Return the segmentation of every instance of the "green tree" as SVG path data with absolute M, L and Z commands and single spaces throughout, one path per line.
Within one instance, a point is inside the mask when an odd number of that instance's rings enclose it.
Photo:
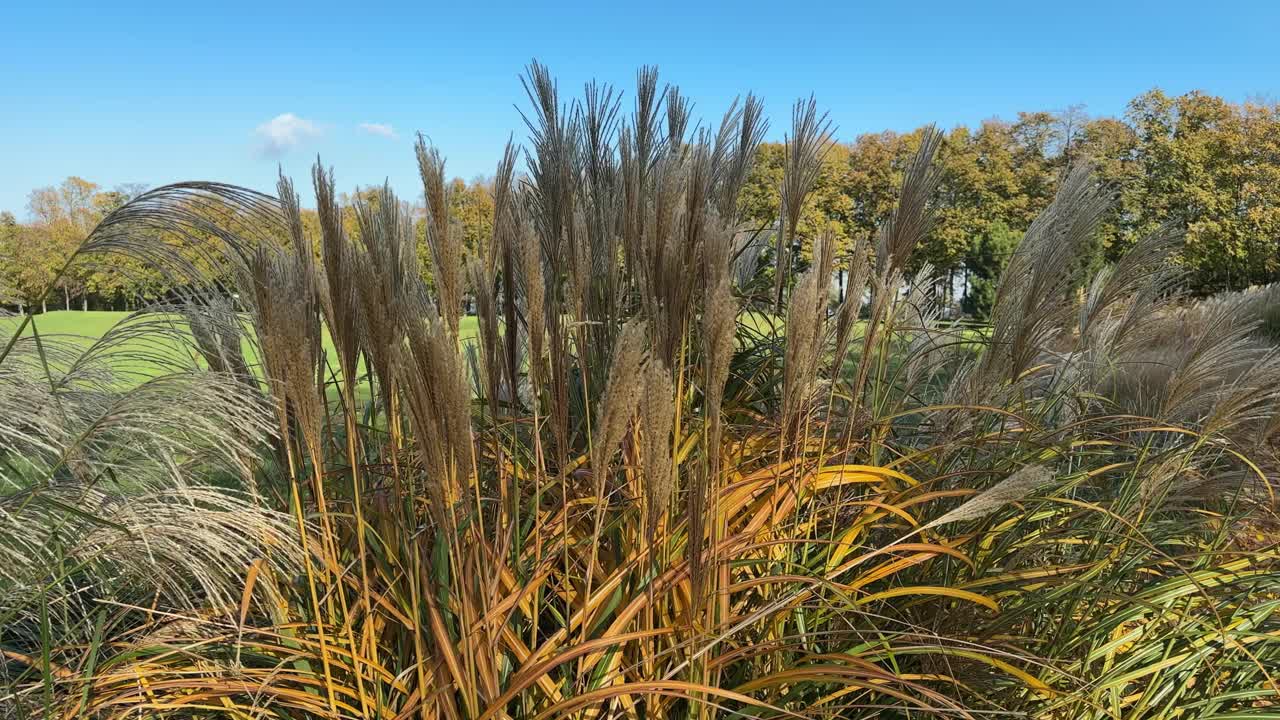
M 64 257 L 59 251 L 47 228 L 36 224 L 20 225 L 16 224 L 3 235 L 3 250 L 6 290 L 12 294 L 12 300 L 23 306 L 41 305 L 42 311 L 47 310 L 48 290 L 56 272 L 61 265 Z
M 968 286 L 961 303 L 964 312 L 979 318 L 988 318 L 993 305 L 999 278 L 1024 234 L 1011 229 L 1002 221 L 996 220 L 985 228 L 971 245 L 965 260 L 965 266 L 968 271 Z
M 1280 252 L 1276 240 L 1280 235 L 1280 189 L 1277 166 L 1280 159 L 1280 105 L 1248 103 L 1239 106 L 1197 91 L 1174 98 L 1154 89 L 1131 102 L 1126 116 L 1138 138 L 1136 177 L 1125 191 L 1126 236 L 1133 238 L 1168 220 L 1185 230 L 1186 236 L 1180 260 L 1188 271 L 1191 290 L 1202 294 L 1272 281 L 1280 274 Z
M 40 270 L 54 276 L 81 244 L 95 225 L 100 215 L 94 201 L 99 185 L 72 175 L 58 186 L 41 188 L 30 192 L 27 206 L 33 220 L 32 225 L 40 231 L 31 235 L 31 239 L 39 241 L 43 246 L 38 254 L 41 261 L 47 265 Z M 72 297 L 80 297 L 87 308 L 88 272 L 81 268 L 70 268 L 56 277 L 56 287 L 62 291 L 65 309 L 70 309 Z
M 16 249 L 15 245 L 19 227 L 15 217 L 10 211 L 0 211 L 0 303 L 9 304 L 21 304 L 21 298 L 16 279 L 16 275 L 19 269 L 16 263 Z
M 491 240 L 493 231 L 495 207 L 494 200 L 489 183 L 478 178 L 469 183 L 455 177 L 450 183 L 450 213 L 455 232 L 461 232 L 464 246 L 469 253 L 475 253 L 486 247 Z
M 857 212 L 853 194 L 854 152 L 848 145 L 836 144 L 826 154 L 813 190 L 806 198 L 797 231 L 798 247 L 796 271 L 803 270 L 811 260 L 813 242 L 824 232 L 830 232 L 835 239 L 835 255 L 842 268 L 847 265 L 847 257 L 858 229 L 854 223 Z M 764 143 L 759 146 L 756 160 L 740 194 L 739 205 L 746 229 L 753 231 L 776 226 L 781 203 L 780 191 L 785 161 L 785 145 L 781 143 Z

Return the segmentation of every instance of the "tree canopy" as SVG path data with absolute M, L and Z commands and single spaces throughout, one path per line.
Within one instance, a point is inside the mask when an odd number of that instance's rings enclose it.
M 1086 262 L 1096 266 L 1114 259 L 1157 226 L 1171 222 L 1186 234 L 1177 262 L 1184 266 L 1187 288 L 1198 295 L 1280 280 L 1280 103 L 1234 103 L 1198 91 L 1171 97 L 1157 88 L 1132 99 L 1122 117 L 1088 117 L 1079 106 L 1055 112 L 1023 112 L 1014 120 L 989 119 L 974 127 L 958 126 L 946 131 L 940 157 L 942 176 L 934 201 L 938 222 L 914 258 L 915 270 L 927 263 L 953 306 L 980 316 L 988 305 L 990 287 L 1031 222 L 1047 205 L 1070 168 L 1087 162 L 1118 199 L 1103 223 Z M 857 242 L 868 242 L 894 207 L 904 167 L 919 145 L 924 128 L 907 132 L 885 131 L 831 144 L 795 227 L 797 270 L 808 264 L 814 239 L 827 232 L 835 241 L 837 262 L 845 265 Z M 100 219 L 142 191 L 138 185 L 106 189 L 79 177 L 69 177 L 60 185 L 31 191 L 25 223 L 6 212 L 0 217 L 0 298 L 9 303 L 30 303 L 44 289 L 70 253 Z M 162 295 L 168 289 L 144 267 L 107 267 L 66 274 L 52 294 L 66 306 L 109 306 Z M 786 144 L 763 143 L 738 201 L 746 229 L 769 229 L 778 222 Z M 492 234 L 494 202 L 490 181 L 453 179 L 446 187 L 451 226 L 471 251 Z M 425 213 L 420 202 L 409 207 L 418 226 L 421 266 L 430 280 L 430 255 L 425 246 Z M 358 234 L 354 215 L 345 219 L 350 233 Z M 304 222 L 317 223 L 313 211 L 304 211 Z M 360 189 L 346 199 L 376 195 Z

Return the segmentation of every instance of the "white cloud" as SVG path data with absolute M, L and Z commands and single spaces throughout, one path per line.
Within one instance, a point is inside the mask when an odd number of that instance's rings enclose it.
M 264 155 L 273 157 L 282 155 L 306 140 L 318 137 L 322 134 L 320 127 L 310 121 L 291 113 L 283 113 L 260 125 L 254 130 L 259 142 L 259 151 Z
M 396 139 L 398 135 L 390 124 L 376 123 L 360 123 L 358 127 L 362 131 L 370 134 L 392 139 Z

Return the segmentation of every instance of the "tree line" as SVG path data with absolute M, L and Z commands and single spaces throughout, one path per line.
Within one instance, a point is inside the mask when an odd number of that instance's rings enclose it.
M 917 267 L 927 263 L 965 311 L 981 315 L 989 307 L 997 278 L 1032 220 L 1047 206 L 1070 169 L 1087 162 L 1118 197 L 1082 262 L 1096 267 L 1119 257 L 1142 237 L 1167 221 L 1186 233 L 1177 261 L 1184 268 L 1186 289 L 1200 295 L 1280 280 L 1280 103 L 1233 102 L 1197 91 L 1174 97 L 1155 89 L 1131 100 L 1122 117 L 1089 118 L 1079 106 L 1056 112 L 1021 112 L 1015 121 L 990 119 L 973 128 L 961 125 L 946 132 L 940 155 L 942 178 L 935 199 L 939 221 L 915 259 Z M 893 207 L 904 166 L 918 147 L 924 128 L 907 133 L 887 132 L 862 135 L 851 143 L 837 145 L 827 157 L 815 189 L 801 219 L 801 236 L 812 238 L 825 228 L 839 241 L 844 256 L 857 240 L 869 240 Z M 743 193 L 744 215 L 765 227 L 777 212 L 785 151 L 783 144 L 767 144 Z
M 1164 223 L 1173 223 L 1186 233 L 1179 257 L 1187 290 L 1200 295 L 1280 280 L 1280 103 L 1257 101 L 1235 103 L 1200 91 L 1172 97 L 1157 88 L 1132 99 L 1121 117 L 1089 117 L 1080 106 L 1054 112 L 1023 112 L 1014 120 L 989 119 L 974 127 L 958 126 L 946 131 L 940 155 L 942 178 L 934 201 L 939 221 L 916 257 L 916 270 L 928 267 L 950 305 L 981 317 L 990 308 L 995 282 L 1021 237 L 1072 168 L 1087 162 L 1118 198 L 1082 263 L 1099 266 L 1120 256 L 1142 236 Z M 857 242 L 869 240 L 894 206 L 904 167 L 919 145 L 924 128 L 911 131 L 870 133 L 831 148 L 800 218 L 797 254 L 802 267 L 813 238 L 826 231 L 837 241 L 837 257 L 847 257 Z M 40 188 L 29 194 L 27 222 L 19 223 L 11 212 L 0 213 L 0 295 L 10 304 L 32 303 L 96 222 L 144 190 L 135 184 L 108 190 L 74 176 L 57 187 Z M 99 267 L 65 275 L 45 302 L 68 307 L 121 309 L 166 295 L 164 279 L 142 267 Z M 783 143 L 764 143 L 739 200 L 746 223 L 765 233 L 776 224 L 785 156 Z M 494 204 L 490 181 L 453 179 L 449 194 L 450 219 L 469 247 L 490 236 Z M 430 274 L 424 211 L 416 207 L 421 266 Z M 349 215 L 348 229 L 358 236 L 358 222 Z M 304 223 L 318 222 L 314 212 L 304 212 Z
M 126 185 L 107 190 L 90 181 L 72 175 L 57 186 L 33 190 L 28 197 L 29 221 L 20 224 L 11 211 L 0 211 L 0 304 L 20 308 L 39 304 L 40 309 L 127 310 L 164 297 L 174 290 L 169 284 L 174 280 L 125 256 L 112 258 L 111 263 L 77 264 L 63 272 L 66 260 L 102 219 L 148 189 L 141 185 Z M 480 177 L 469 182 L 454 177 L 448 188 L 450 218 L 469 250 L 491 235 L 494 212 L 491 182 Z M 362 189 L 341 197 L 346 232 L 358 240 L 361 229 L 352 204 L 357 197 L 373 203 L 381 196 L 373 189 Z M 430 255 L 426 243 L 426 216 L 422 206 L 410 208 L 415 219 L 418 255 L 428 282 L 430 278 Z M 310 237 L 319 237 L 319 217 L 314 209 L 302 209 L 302 219 Z

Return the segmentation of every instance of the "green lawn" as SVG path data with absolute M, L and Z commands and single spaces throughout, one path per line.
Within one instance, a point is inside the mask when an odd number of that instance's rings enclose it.
M 126 312 L 106 311 L 68 311 L 64 310 L 39 314 L 34 317 L 39 332 L 43 335 L 73 335 L 96 339 L 102 336 L 121 320 L 130 314 Z M 0 318 L 0 335 L 9 336 L 17 326 L 21 324 L 21 316 Z M 30 334 L 32 329 L 28 328 L 25 334 Z
M 86 347 L 104 335 L 119 322 L 129 316 L 128 312 L 105 311 L 55 311 L 37 315 L 32 319 L 41 336 L 57 336 L 77 338 Z M 121 360 L 117 367 L 135 375 L 139 380 L 158 374 L 156 365 L 149 365 L 143 360 L 128 357 L 129 346 L 125 345 L 121 350 Z M 739 322 L 757 332 L 768 333 L 773 325 L 768 315 L 755 312 L 745 312 L 739 318 Z M 465 343 L 474 341 L 478 333 L 478 322 L 476 316 L 465 316 L 461 318 L 460 331 L 461 341 Z M 21 317 L 0 317 L 0 342 L 4 341 L 21 322 Z M 966 328 L 960 331 L 960 336 L 968 340 L 979 340 L 982 334 L 978 329 Z M 326 332 L 322 342 L 326 352 L 333 359 L 332 344 Z M 31 335 L 32 329 L 29 325 L 24 334 Z M 150 352 L 156 352 L 155 346 L 146 348 Z
M 33 316 L 34 329 L 43 337 L 58 336 L 62 339 L 74 337 L 74 341 L 87 347 L 106 334 L 121 321 L 128 317 L 131 313 L 116 311 L 54 311 Z M 465 343 L 474 340 L 478 332 L 477 317 L 464 315 L 460 324 L 460 339 Z M 6 340 L 22 322 L 22 317 L 0 317 L 0 343 Z M 149 369 L 145 362 L 139 361 L 127 369 L 143 376 L 156 374 L 158 368 L 153 364 Z M 334 353 L 331 341 L 326 331 L 323 340 L 324 351 L 332 358 Z M 34 330 L 29 324 L 23 335 L 30 336 Z M 130 348 L 126 342 L 120 349 L 126 354 Z M 156 352 L 156 347 L 148 347 L 146 352 Z

